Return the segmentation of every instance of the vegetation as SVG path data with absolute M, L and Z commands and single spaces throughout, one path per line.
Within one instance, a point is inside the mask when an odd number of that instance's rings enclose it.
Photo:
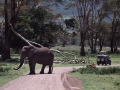
M 80 56 L 79 51 L 80 47 L 75 45 L 68 45 L 65 47 L 58 46 L 54 47 L 51 48 L 55 49 L 60 50 L 62 53 L 70 59 L 74 59 L 75 57 L 74 56 L 76 55 L 76 58 L 81 59 L 82 59 L 82 58 L 81 54 Z M 109 56 L 112 62 L 112 64 L 120 64 L 119 57 L 120 59 L 120 55 L 118 54 L 113 54 L 109 53 L 110 48 L 106 47 L 103 47 L 103 50 L 106 51 L 107 51 L 107 53 Z M 89 60 L 92 62 L 90 63 L 96 63 L 96 59 L 98 54 L 100 53 L 98 52 L 95 54 L 89 53 L 88 51 L 89 47 L 85 47 L 85 49 L 86 53 L 87 51 L 86 56 L 83 57 L 84 58 L 87 58 L 86 60 L 88 60 L 88 58 L 87 57 L 89 57 Z M 54 53 L 55 55 L 55 60 L 66 60 L 58 53 Z M 67 52 L 69 53 L 65 53 L 63 52 Z M 75 55 L 71 55 L 71 54 L 75 54 Z
M 0 1 L 0 16 L 4 17 L 4 19 L 0 24 L 0 51 L 1 57 L 0 61 L 4 60 L 4 62 L 0 62 L 0 86 L 4 85 L 6 83 L 11 80 L 16 78 L 28 71 L 28 66 L 23 67 L 20 71 L 21 72 L 14 71 L 12 68 L 16 66 L 17 62 L 16 58 L 20 59 L 17 57 L 19 56 L 11 56 L 11 54 L 14 54 L 19 53 L 19 50 L 22 46 L 27 45 L 22 41 L 21 41 L 12 33 L 8 24 L 11 23 L 15 30 L 28 40 L 31 40 L 44 45 L 45 46 L 53 46 L 57 44 L 62 43 L 62 47 L 56 46 L 58 47 L 52 47 L 59 50 L 64 53 L 64 55 L 69 58 L 67 59 L 72 59 L 79 58 L 77 59 L 85 58 L 89 59 L 91 63 L 96 63 L 96 56 L 99 52 L 99 51 L 103 50 L 107 51 L 112 61 L 112 64 L 116 64 L 120 63 L 120 59 L 119 61 L 120 55 L 120 49 L 119 51 L 120 43 L 120 0 L 68 0 L 68 3 L 65 3 L 66 5 L 65 10 L 71 9 L 72 13 L 74 16 L 69 18 L 65 20 L 63 16 L 62 15 L 58 13 L 54 13 L 49 6 L 50 2 L 55 2 L 51 4 L 58 6 L 57 5 L 56 1 L 63 5 L 64 4 L 63 0 L 34 0 L 35 1 L 29 0 L 15 0 L 4 0 L 4 2 Z M 120 81 L 119 77 L 120 73 L 120 69 L 118 68 L 111 68 L 99 69 L 95 68 L 93 69 L 81 69 L 71 73 L 71 74 L 76 76 L 81 79 L 82 79 L 85 90 L 107 90 L 120 90 Z M 60 60 L 64 61 L 66 59 L 56 53 L 54 53 L 55 55 L 55 60 Z M 89 63 L 70 64 L 64 63 L 66 64 L 60 64 L 61 66 L 74 65 L 81 65 L 85 66 L 89 64 Z M 18 50 L 14 53 L 10 53 L 12 52 L 10 51 L 14 49 Z M 68 46 L 72 44 L 73 45 L 79 45 L 78 47 L 70 46 Z M 5 60 L 8 60 L 9 58 L 11 62 L 6 62 Z M 46 1 L 47 1 L 47 4 L 43 5 L 42 4 Z M 55 66 L 60 66 L 57 64 L 55 64 Z M 87 52 L 89 48 L 90 52 Z M 71 40 L 71 43 L 68 41 Z M 20 41 L 19 43 L 16 41 Z M 62 22 L 60 20 L 61 18 Z M 72 12 L 75 11 L 77 12 Z M 79 37 L 80 39 L 77 38 Z M 68 44 L 67 46 L 65 45 Z
M 15 68 L 18 64 L 18 62 L 13 61 L 11 62 L 0 62 L 0 87 L 12 80 L 18 78 L 26 73 L 29 73 L 29 66 L 25 64 L 19 71 L 17 70 L 13 70 L 13 68 Z M 41 65 L 38 65 L 38 63 L 36 68 L 41 68 Z
M 11 44 L 10 46 L 11 41 L 14 42 L 12 45 L 16 45 L 15 42 L 16 42 L 15 37 L 13 40 L 13 34 L 11 37 L 11 32 L 9 29 L 11 28 L 7 25 L 9 21 L 15 29 L 26 38 L 30 40 L 32 40 L 41 44 L 45 42 L 49 43 L 51 45 L 58 43 L 58 41 L 62 42 L 63 46 L 65 46 L 66 42 L 70 39 L 76 35 L 80 34 L 79 38 L 80 51 L 80 55 L 85 56 L 86 52 L 85 51 L 86 40 L 90 48 L 92 53 L 96 53 L 97 52 L 97 48 L 95 47 L 99 46 L 99 51 L 101 51 L 103 46 L 108 45 L 109 45 L 111 49 L 111 53 L 116 53 L 118 50 L 119 44 L 119 40 L 120 32 L 119 34 L 120 25 L 120 21 L 119 19 L 120 15 L 119 10 L 120 6 L 119 5 L 120 1 L 118 0 L 80 0 L 82 1 L 76 0 L 71 0 L 67 3 L 66 1 L 65 5 L 62 0 L 50 0 L 48 4 L 50 4 L 50 2 L 54 2 L 57 7 L 57 2 L 66 6 L 65 10 L 71 9 L 69 10 L 73 11 L 73 10 L 77 12 L 72 12 L 74 15 L 74 17 L 70 17 L 69 19 L 64 20 L 64 18 L 61 14 L 57 13 L 53 13 L 53 12 L 49 6 L 52 6 L 47 4 L 43 5 L 42 6 L 42 3 L 48 0 L 36 0 L 32 1 L 28 0 L 19 1 L 11 0 L 12 1 L 5 0 L 5 2 L 0 1 L 1 6 L 0 9 L 0 16 L 4 16 L 5 22 L 4 20 L 5 24 L 3 25 L 2 23 L 2 27 L 4 26 L 5 28 L 5 35 L 1 35 L 2 48 L 4 52 L 2 52 L 2 56 L 3 60 L 8 59 L 10 59 L 10 50 Z M 69 35 L 71 34 L 71 29 L 73 33 L 73 35 Z M 63 21 L 62 22 L 58 19 L 62 19 Z M 37 5 L 41 2 L 40 6 Z M 2 34 L 3 32 L 4 30 L 2 30 Z M 31 35 L 31 37 L 28 36 Z M 23 13 L 25 14 L 20 14 Z M 70 33 L 67 32 L 69 31 Z M 76 42 L 71 42 L 74 43 Z
M 16 63 L 4 62 L 0 62 L 0 86 L 1 86 L 10 81 L 17 78 L 23 74 L 24 73 L 28 71 L 27 68 L 29 67 L 25 68 L 27 67 L 24 67 L 19 71 L 20 72 L 13 70 L 13 67 L 16 67 Z
M 78 70 L 70 72 L 70 74 L 75 76 L 81 80 L 82 80 L 82 85 L 84 89 L 85 90 L 120 90 L 120 77 L 119 79 L 120 71 L 120 67 L 116 67 L 118 68 L 99 68 L 101 69 L 95 68 L 88 68 L 90 69 L 86 68 L 78 69 Z
M 88 87 L 92 89 L 94 87 L 98 86 L 95 82 L 97 81 L 93 81 L 90 79 L 96 78 L 98 78 L 94 80 L 99 80 L 98 83 L 102 85 L 104 85 L 103 82 L 104 82 L 108 84 L 109 84 L 108 82 L 110 82 L 109 80 L 107 83 L 106 81 L 109 77 L 110 80 L 112 79 L 111 83 L 112 82 L 114 82 L 116 85 L 119 84 L 119 79 L 117 82 L 116 79 L 119 75 L 116 75 L 120 73 L 119 71 L 120 68 L 114 68 L 104 69 L 100 69 L 94 68 L 96 69 L 81 69 L 77 71 L 76 71 L 73 73 L 72 71 L 72 75 L 75 74 L 73 75 L 77 76 L 85 82 L 85 85 L 83 82 L 83 86 L 86 87 Z M 13 70 L 13 68 L 17 66 L 19 63 L 19 55 L 14 55 L 14 53 L 15 51 L 11 49 L 12 56 L 11 54 L 12 59 L 8 62 L 0 62 L 0 86 L 2 86 L 10 81 L 19 77 L 22 75 L 24 75 L 26 72 L 29 73 L 28 70 L 29 72 L 29 66 L 26 64 L 18 71 Z M 57 49 L 61 51 L 62 52 L 67 52 L 71 53 L 76 54 L 76 58 L 82 59 L 80 58 L 82 58 L 79 53 L 79 46 L 68 46 L 64 47 L 56 46 L 58 47 L 54 47 L 52 48 Z M 85 66 L 90 64 L 88 63 L 71 64 L 66 63 L 64 64 L 55 64 L 52 66 L 57 67 L 74 66 L 81 66 L 85 67 Z M 118 54 L 110 54 L 110 57 L 112 61 L 112 64 L 120 64 L 120 60 L 119 62 L 120 55 Z M 92 63 L 96 63 L 96 55 L 98 54 L 86 54 L 88 55 L 91 62 Z M 60 60 L 64 61 L 66 59 L 58 53 L 54 52 L 55 58 L 55 60 Z M 70 55 L 66 53 L 67 54 L 63 54 L 66 56 L 70 59 L 74 59 L 74 55 Z M 41 68 L 41 65 L 38 65 L 38 63 L 36 68 Z M 102 48 L 106 50 L 106 51 L 110 49 L 106 48 Z M 114 71 L 114 73 L 107 72 L 110 71 Z M 87 48 L 85 50 L 87 51 L 89 47 L 85 47 Z M 94 86 L 90 87 L 91 83 Z M 93 82 L 88 82 L 90 80 Z M 103 88 L 105 87 L 101 87 L 99 88 Z M 85 89 L 88 90 L 90 89 Z M 94 89 L 97 90 L 99 89 Z M 110 73 L 110 75 L 108 74 Z M 90 86 L 87 86 L 88 85 Z

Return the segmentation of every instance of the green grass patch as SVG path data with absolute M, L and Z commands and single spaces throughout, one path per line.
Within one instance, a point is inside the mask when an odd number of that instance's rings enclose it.
M 74 59 L 75 57 L 74 55 L 70 55 L 73 54 L 75 54 L 76 55 L 76 59 L 77 58 L 82 59 L 82 57 L 80 55 L 80 46 L 70 45 L 72 46 L 68 45 L 66 47 L 56 46 L 57 47 L 52 47 L 52 49 L 55 49 L 60 51 L 63 52 L 63 53 L 63 54 L 69 58 L 70 59 Z M 86 55 L 84 58 L 90 57 L 89 58 L 89 59 L 91 62 L 92 63 L 96 63 L 97 56 L 99 53 L 94 54 L 88 53 L 88 51 L 89 47 L 85 47 Z M 120 60 L 119 57 L 120 59 L 120 54 L 108 54 L 112 62 L 110 63 L 115 64 L 120 64 Z M 62 55 L 61 55 L 58 53 L 54 52 L 55 58 L 55 60 L 63 60 L 61 61 L 65 60 Z M 109 51 L 110 49 L 111 48 L 105 47 L 103 47 L 103 51 Z M 70 54 L 65 53 L 64 52 L 72 53 Z
M 70 74 L 72 74 L 83 80 L 83 86 L 86 88 L 90 88 L 85 90 L 120 90 L 120 88 L 114 89 L 114 85 L 116 88 L 116 86 L 120 86 L 120 82 L 118 81 L 120 81 L 119 77 L 120 75 L 114 74 L 116 75 L 110 74 L 112 75 L 102 75 L 102 70 L 99 71 L 100 74 L 94 74 L 97 73 L 97 69 L 96 72 L 93 70 L 91 70 L 95 72 L 93 73 L 94 72 L 87 73 L 85 73 L 90 71 L 86 71 L 86 72 L 82 70 L 81 72 L 85 74 L 81 74 L 79 70 L 79 72 L 77 71 L 73 73 Z M 16 71 L 17 70 L 13 70 L 13 68 L 18 66 L 19 65 L 19 61 L 18 61 L 20 57 L 18 56 L 20 55 L 15 55 L 13 51 L 11 57 L 12 58 L 11 62 L 0 62 L 0 87 L 7 83 L 8 82 L 19 77 L 25 73 L 28 72 L 29 74 L 29 65 L 24 65 L 21 69 Z M 72 45 L 74 46 L 59 47 L 61 46 L 53 47 L 53 49 L 61 50 L 59 51 L 64 52 L 66 52 L 71 53 L 76 55 L 76 58 L 82 59 L 82 57 L 80 55 L 80 46 L 76 46 Z M 110 57 L 112 61 L 112 64 L 120 64 L 120 59 L 119 61 L 120 55 L 118 54 L 109 54 Z M 57 67 L 74 66 L 85 66 L 89 63 L 83 64 L 84 63 L 74 64 L 70 64 L 66 63 L 64 64 L 55 64 L 52 66 Z M 87 54 L 84 58 L 88 56 L 89 56 L 89 61 L 90 59 L 91 63 L 96 63 L 97 54 Z M 65 59 L 66 58 L 62 58 L 64 57 L 58 53 L 54 52 L 55 58 L 55 60 L 59 60 L 64 61 Z M 68 57 L 70 60 L 75 58 L 74 55 L 69 55 L 71 54 L 64 53 L 64 55 Z M 103 89 L 107 87 L 108 86 L 104 86 L 104 83 L 106 83 L 106 79 L 108 79 L 107 84 L 108 82 L 108 85 L 111 86 L 111 89 Z M 41 65 L 38 64 L 36 68 L 41 68 Z M 85 47 L 86 51 L 90 48 L 89 47 Z M 103 48 L 104 50 L 108 50 L 108 48 Z M 111 82 L 110 85 L 109 84 L 108 81 Z M 97 87 L 99 88 L 101 89 L 97 89 Z M 109 80 L 113 79 L 112 80 L 112 81 Z M 95 88 L 95 89 L 93 88 L 94 86 Z M 89 83 L 90 81 L 90 85 Z
M 16 67 L 20 64 L 16 62 L 17 63 L 13 62 L 0 62 L 0 87 L 4 85 L 10 81 L 19 77 L 22 75 L 24 75 L 27 71 L 29 74 L 29 66 L 30 65 L 26 64 L 19 70 L 14 70 L 12 69 Z M 37 68 L 41 68 L 41 65 L 37 64 L 36 67 Z
M 112 67 L 110 68 L 83 68 L 79 69 L 78 73 L 79 71 L 81 75 L 82 74 L 91 74 L 102 75 L 106 75 L 109 74 L 107 75 L 114 74 L 120 75 L 120 68 L 116 67 Z
M 118 68 L 103 68 L 97 69 L 99 68 L 94 68 L 86 69 L 88 68 L 82 69 L 84 68 L 80 69 L 79 69 L 75 71 L 70 72 L 70 74 L 82 80 L 82 85 L 84 89 L 85 90 L 120 90 L 120 77 L 119 79 L 120 73 L 120 68 L 116 67 Z

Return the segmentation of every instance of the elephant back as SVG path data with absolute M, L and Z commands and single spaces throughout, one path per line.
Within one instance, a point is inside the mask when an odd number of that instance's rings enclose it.
M 35 54 L 34 53 L 35 57 L 36 57 L 40 58 L 36 60 L 39 60 L 37 61 L 38 63 L 48 65 L 52 65 L 53 63 L 54 55 L 51 50 L 45 47 L 41 47 L 43 48 L 38 48 Z

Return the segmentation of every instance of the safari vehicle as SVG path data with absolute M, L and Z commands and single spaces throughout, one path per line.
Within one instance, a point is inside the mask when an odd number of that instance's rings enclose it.
M 101 65 L 99 64 L 105 65 L 103 64 L 107 65 L 107 64 L 111 65 L 111 61 L 108 55 L 105 55 L 101 54 L 103 55 L 98 55 L 97 58 L 97 65 Z

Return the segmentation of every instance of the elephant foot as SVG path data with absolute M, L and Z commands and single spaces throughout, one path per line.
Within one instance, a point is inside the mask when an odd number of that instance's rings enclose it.
M 36 73 L 32 72 L 34 73 L 30 72 L 29 75 L 34 75 Z
M 48 74 L 52 74 L 52 72 L 48 72 Z

